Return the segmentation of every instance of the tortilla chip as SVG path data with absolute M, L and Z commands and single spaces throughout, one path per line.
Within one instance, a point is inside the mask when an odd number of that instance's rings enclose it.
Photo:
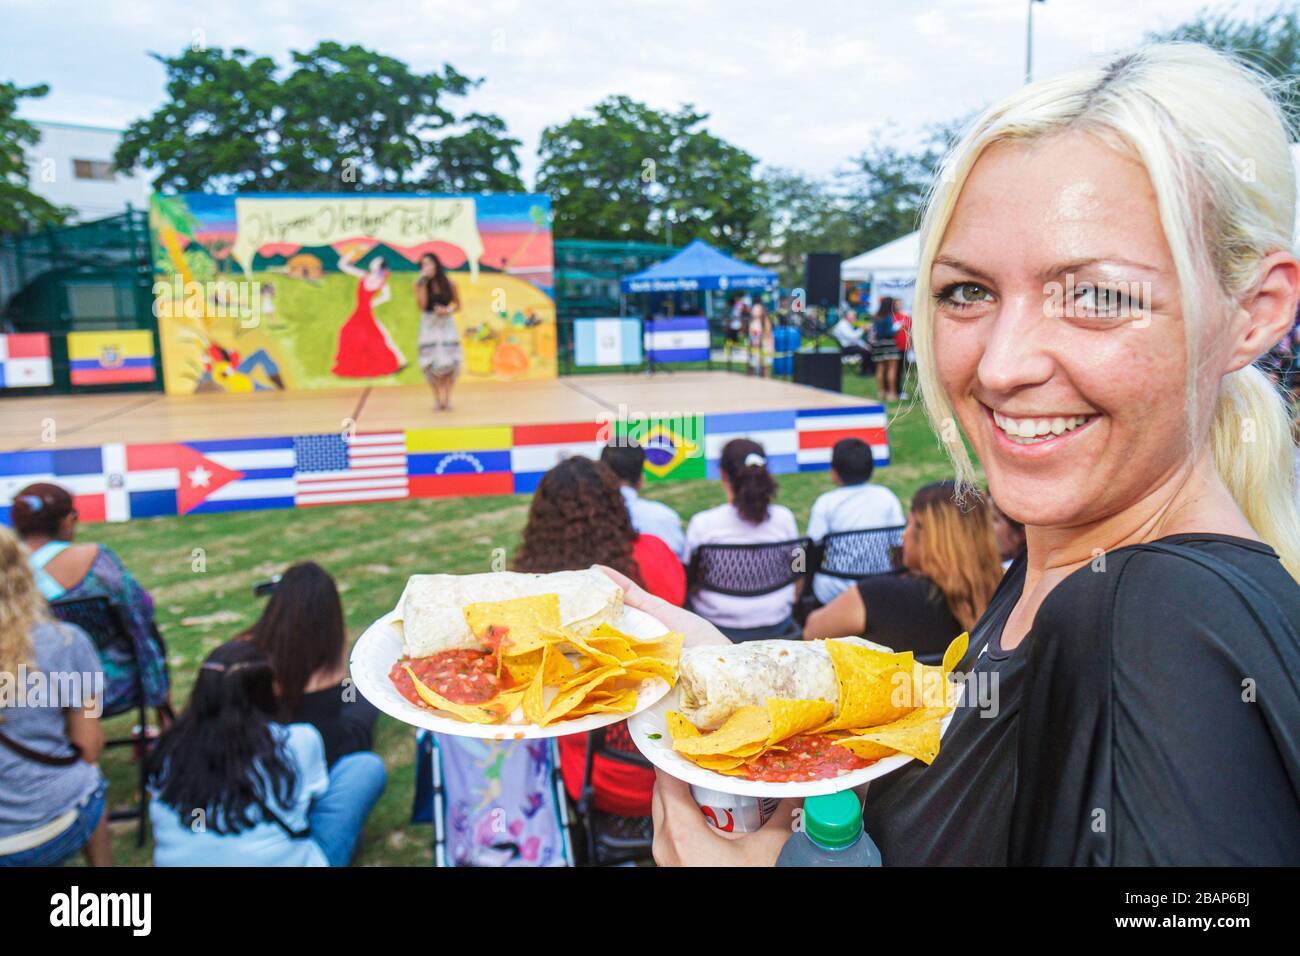
M 671 739 L 676 740 L 680 738 L 690 738 L 702 736 L 702 732 L 680 713 L 675 711 L 667 711 L 666 716 L 666 724 Z
M 462 608 L 464 617 L 474 635 L 488 645 L 498 647 L 502 656 L 517 656 L 531 653 L 559 639 L 561 628 L 558 594 L 540 594 L 501 601 L 473 603 Z
M 510 706 L 509 710 L 502 711 L 507 694 L 498 694 L 495 698 L 480 705 L 461 704 L 446 699 L 423 683 L 408 665 L 403 666 L 412 680 L 414 688 L 423 701 L 436 709 L 444 711 L 469 722 L 480 723 L 498 723 L 503 721 L 517 705 L 518 699 Z
M 542 720 L 538 722 L 540 726 L 545 726 L 565 716 L 582 702 L 587 695 L 601 684 L 613 677 L 621 676 L 625 671 L 614 664 L 591 671 L 585 672 L 571 679 L 566 683 L 547 709 Z
M 738 709 L 717 729 L 711 733 L 695 737 L 674 738 L 673 746 L 675 750 L 687 755 L 727 754 L 737 756 L 739 751 L 743 751 L 757 744 L 760 750 L 771 732 L 771 723 L 766 707 L 745 706 Z
M 894 653 L 884 652 L 850 642 L 830 640 L 825 643 L 832 660 L 839 684 L 838 710 L 836 714 L 822 726 L 809 732 L 822 732 L 859 727 L 874 726 L 890 722 L 915 707 L 909 693 L 894 695 L 900 680 L 909 682 L 914 660 L 911 652 Z
M 969 645 L 969 636 L 968 632 L 964 632 L 953 640 L 945 652 L 942 663 L 942 670 L 946 673 L 952 672 L 965 656 Z
M 798 734 L 806 732 L 827 722 L 834 715 L 835 705 L 829 702 L 817 700 L 793 700 L 774 698 L 767 698 L 766 705 L 771 729 L 766 742 L 769 747 Z
M 889 724 L 862 729 L 856 736 L 837 741 L 836 745 L 845 746 L 859 756 L 868 759 L 876 759 L 894 752 L 902 753 L 920 760 L 927 765 L 933 762 L 939 751 L 941 723 L 949 708 L 918 708 Z M 883 746 L 888 753 L 878 753 Z

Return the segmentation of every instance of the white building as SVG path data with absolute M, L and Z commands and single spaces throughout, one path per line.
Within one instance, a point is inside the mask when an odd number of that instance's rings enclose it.
M 138 209 L 147 209 L 151 188 L 147 174 L 122 175 L 114 170 L 112 160 L 123 131 L 118 129 L 48 121 L 31 120 L 41 133 L 40 142 L 27 150 L 30 190 L 56 205 L 70 207 L 75 211 L 71 221 L 88 221 L 118 214 L 124 211 L 128 204 Z

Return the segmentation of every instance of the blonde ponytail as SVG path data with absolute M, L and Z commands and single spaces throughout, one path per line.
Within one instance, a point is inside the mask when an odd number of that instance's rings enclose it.
M 1283 396 L 1268 377 L 1254 365 L 1224 376 L 1214 411 L 1210 439 L 1215 465 L 1227 488 L 1256 532 L 1278 552 L 1286 569 L 1300 581 L 1300 516 L 1296 509 L 1293 425 L 1291 412 Z

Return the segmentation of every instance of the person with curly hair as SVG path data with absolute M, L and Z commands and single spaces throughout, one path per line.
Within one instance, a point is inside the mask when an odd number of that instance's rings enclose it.
M 543 476 L 535 492 L 521 544 L 513 565 L 516 571 L 541 573 L 583 569 L 597 563 L 616 569 L 661 598 L 679 606 L 685 601 L 685 571 L 680 561 L 663 540 L 651 534 L 638 534 L 632 525 L 617 477 L 606 465 L 575 455 L 559 463 Z
M 540 573 L 584 569 L 596 563 L 616 570 L 658 597 L 680 607 L 686 597 L 685 569 L 667 544 L 653 535 L 639 534 L 633 529 L 617 476 L 605 465 L 577 455 L 566 459 L 547 472 L 536 489 L 514 567 L 516 571 Z M 649 830 L 654 771 L 648 766 L 597 754 L 592 762 L 593 803 L 602 827 L 630 837 Z M 589 735 L 573 734 L 559 738 L 561 772 L 570 798 L 576 803 L 582 792 Z M 608 746 L 629 740 L 624 721 L 604 729 Z

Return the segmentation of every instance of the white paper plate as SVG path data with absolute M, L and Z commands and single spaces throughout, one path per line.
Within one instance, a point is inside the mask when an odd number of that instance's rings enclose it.
M 800 798 L 834 793 L 850 789 L 885 775 L 914 760 L 909 755 L 897 754 L 880 760 L 867 767 L 832 778 L 810 781 L 788 782 L 766 782 L 725 775 L 701 768 L 672 749 L 672 740 L 666 725 L 666 713 L 671 710 L 680 710 L 678 687 L 673 688 L 653 705 L 628 720 L 630 735 L 636 746 L 657 768 L 688 783 L 724 793 L 759 797 Z M 946 732 L 954 714 L 950 713 L 943 720 L 940 728 L 941 738 Z
M 561 721 L 544 727 L 524 722 L 518 708 L 511 718 L 517 722 L 501 724 L 475 724 L 416 706 L 399 694 L 389 677 L 392 666 L 403 654 L 403 638 L 393 621 L 399 612 L 396 608 L 370 625 L 357 641 L 350 657 L 350 670 L 357 690 L 381 711 L 411 725 L 450 735 L 486 739 L 521 739 L 554 737 L 586 732 L 627 719 L 632 714 L 595 714 L 572 720 Z M 642 640 L 652 639 L 668 632 L 668 628 L 645 612 L 625 606 L 619 618 L 611 623 L 620 631 Z M 650 707 L 663 698 L 670 688 L 666 681 L 659 678 L 646 678 L 638 688 L 637 711 Z

